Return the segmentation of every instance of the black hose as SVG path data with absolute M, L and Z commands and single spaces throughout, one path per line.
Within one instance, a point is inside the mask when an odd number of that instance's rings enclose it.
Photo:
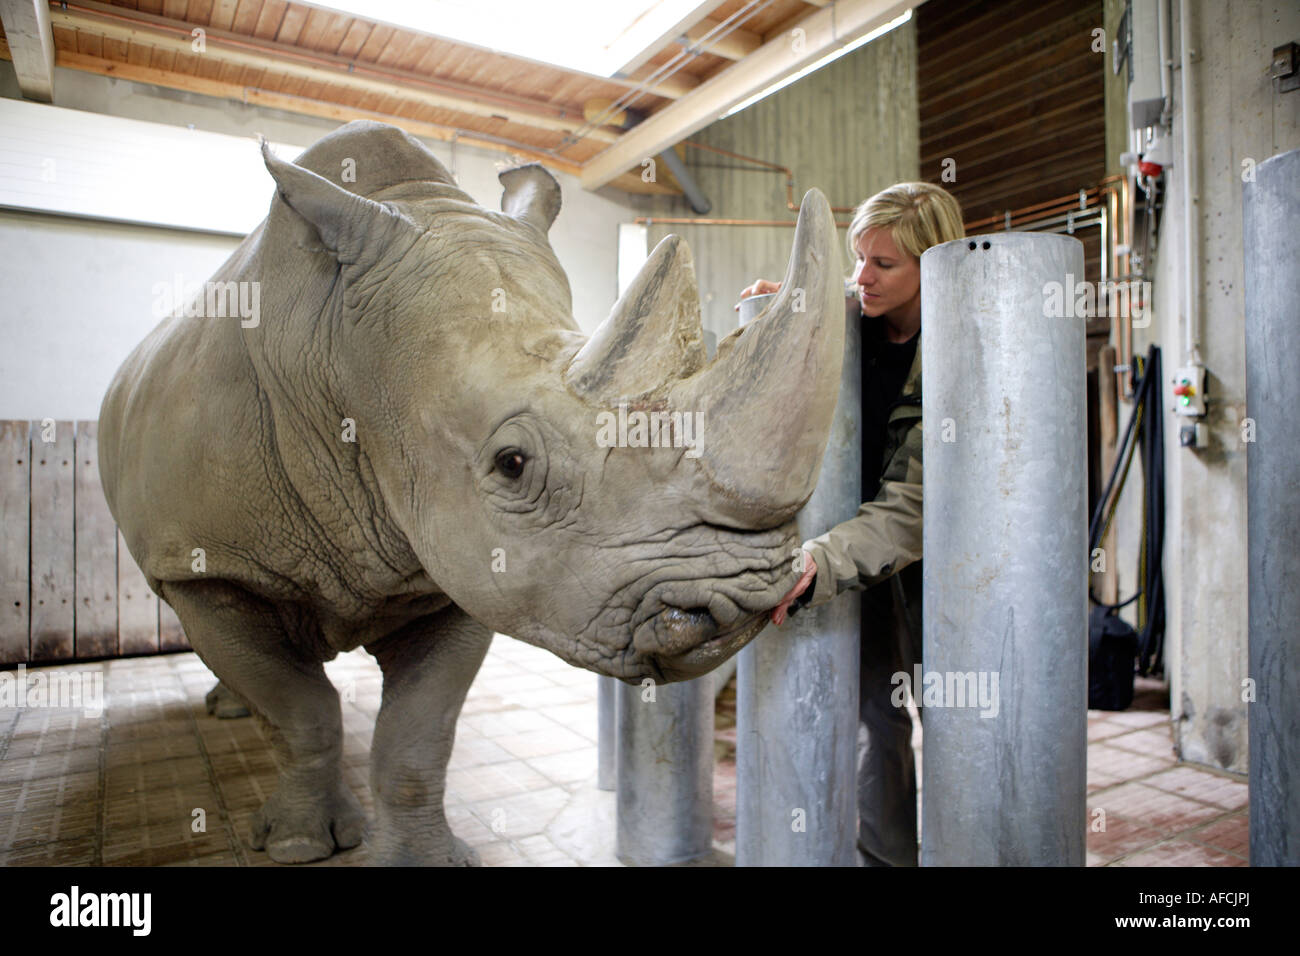
M 1107 484 L 1094 510 L 1089 529 L 1089 555 L 1095 549 L 1117 506 L 1125 481 L 1114 491 L 1122 472 L 1127 477 L 1127 463 L 1139 448 L 1144 480 L 1144 523 L 1140 554 L 1142 577 L 1137 592 L 1121 602 L 1110 604 L 1098 600 L 1089 588 L 1089 599 L 1112 614 L 1136 600 L 1145 597 L 1144 605 L 1139 605 L 1139 671 L 1142 675 L 1163 673 L 1163 643 L 1165 620 L 1162 561 L 1164 533 L 1164 486 L 1163 423 L 1160 349 L 1151 345 L 1134 397 L 1134 405 Z
M 1147 531 L 1143 545 L 1146 552 L 1143 591 L 1147 597 L 1142 629 L 1139 636 L 1139 671 L 1142 675 L 1163 673 L 1163 641 L 1165 625 L 1165 609 L 1163 585 L 1163 547 L 1165 527 L 1165 506 L 1164 439 L 1162 391 L 1160 387 L 1162 363 L 1159 350 L 1152 345 L 1149 355 L 1147 375 L 1154 383 L 1147 398 L 1148 413 L 1141 429 L 1143 474 L 1147 522 Z

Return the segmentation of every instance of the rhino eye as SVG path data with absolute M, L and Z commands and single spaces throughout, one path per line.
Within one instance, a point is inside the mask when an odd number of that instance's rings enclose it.
M 522 475 L 526 461 L 525 455 L 517 449 L 507 449 L 501 451 L 496 455 L 495 462 L 496 469 L 505 477 L 511 479 L 517 479 Z

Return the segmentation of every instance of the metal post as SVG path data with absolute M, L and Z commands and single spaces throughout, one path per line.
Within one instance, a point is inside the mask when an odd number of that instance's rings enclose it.
M 616 789 L 616 758 L 617 750 L 616 697 L 618 681 L 614 678 L 598 675 L 598 751 L 597 786 L 599 790 L 612 791 Z
M 924 530 L 924 660 L 909 683 L 924 715 L 922 865 L 1084 865 L 1086 820 L 1087 522 L 1085 316 L 1075 314 L 1076 284 L 1084 278 L 1083 246 L 1071 236 L 1007 232 L 952 241 L 927 249 L 921 258 L 925 517 Z
M 801 610 L 779 629 L 769 627 L 739 653 L 738 671 L 736 866 L 857 866 L 856 749 L 858 716 L 859 596 L 853 592 L 818 608 Z M 836 411 L 816 490 L 797 518 L 800 540 L 814 537 L 854 515 L 861 501 L 861 438 L 859 429 L 861 384 L 861 328 L 855 311 L 852 320 L 846 316 L 843 377 Z M 766 302 L 742 301 L 742 324 L 756 316 Z
M 625 865 L 656 866 L 692 861 L 712 853 L 713 800 L 712 791 L 714 695 L 712 679 L 707 675 L 687 682 L 658 686 L 648 679 L 639 685 L 618 684 L 617 856 Z
M 1300 150 L 1292 150 L 1257 164 L 1254 182 L 1244 184 L 1243 223 L 1247 418 L 1240 424 L 1247 451 L 1247 512 L 1249 631 L 1249 675 L 1254 684 L 1249 710 L 1250 861 L 1253 866 L 1300 866 L 1300 588 L 1295 587 L 1292 554 L 1300 537 L 1300 381 L 1300 325 L 1296 321 L 1300 285 Z

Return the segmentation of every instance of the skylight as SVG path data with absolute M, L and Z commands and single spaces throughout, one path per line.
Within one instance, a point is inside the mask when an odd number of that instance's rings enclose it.
M 648 48 L 662 46 L 693 11 L 703 5 L 702 0 L 311 0 L 311 5 L 390 25 L 598 76 L 611 77 Z

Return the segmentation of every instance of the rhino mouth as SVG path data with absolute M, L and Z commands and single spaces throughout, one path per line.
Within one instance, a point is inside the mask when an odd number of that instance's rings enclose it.
M 740 650 L 762 631 L 768 622 L 768 611 L 749 613 L 730 627 L 711 637 L 696 641 L 689 649 L 677 652 L 667 650 L 655 655 L 658 669 L 666 682 L 690 680 L 709 672 Z M 704 609 L 683 610 L 676 608 L 669 608 L 660 614 L 656 623 L 657 631 L 661 621 L 669 628 L 679 626 L 682 617 L 697 622 L 701 611 L 712 623 L 712 616 Z M 715 621 L 712 626 L 717 629 Z
M 633 613 L 620 624 L 631 636 L 625 659 L 633 671 L 665 681 L 691 680 L 715 668 L 752 640 L 768 622 L 770 611 L 788 588 L 787 557 L 796 538 L 792 524 L 752 533 L 700 524 L 682 533 L 676 559 L 666 567 L 655 568 L 650 579 L 639 578 Z

